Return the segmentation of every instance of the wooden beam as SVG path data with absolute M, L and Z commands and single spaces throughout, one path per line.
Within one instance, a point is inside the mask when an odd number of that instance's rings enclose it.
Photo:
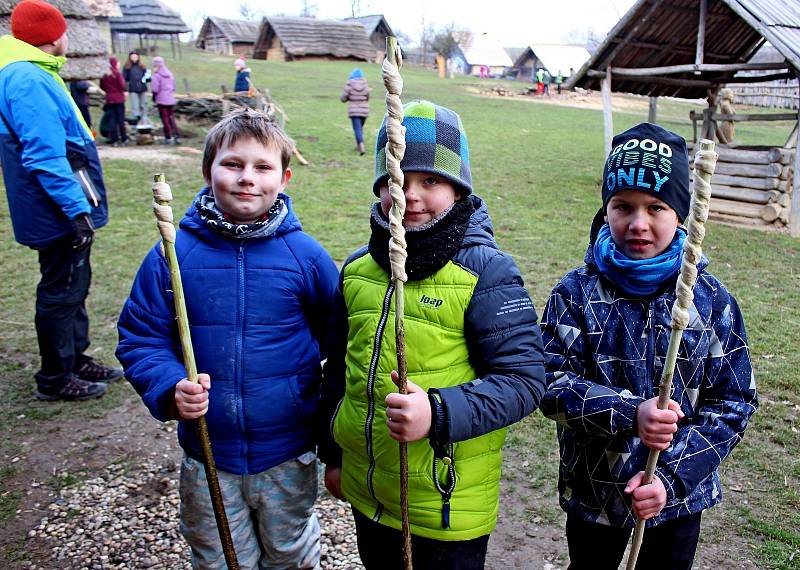
M 700 0 L 699 13 L 698 32 L 695 59 L 695 67 L 697 68 L 694 73 L 700 75 L 699 67 L 703 64 L 704 53 L 705 31 L 707 8 L 707 0 Z
M 762 63 L 707 64 L 698 65 L 694 64 L 687 64 L 668 66 L 644 68 L 626 68 L 614 67 L 613 71 L 615 75 L 636 77 L 641 76 L 664 75 L 684 73 L 693 73 L 697 71 L 704 72 L 733 72 L 753 70 L 766 70 L 787 69 L 791 67 L 788 63 L 782 62 L 765 62 Z
M 610 154 L 611 150 L 613 135 L 613 119 L 611 103 L 611 79 L 612 75 L 610 69 L 602 80 L 602 95 L 603 105 L 604 127 L 604 148 L 606 157 Z
M 648 122 L 655 124 L 657 121 L 657 106 L 658 98 L 653 96 L 649 97 Z
M 619 52 L 626 47 L 628 41 L 630 41 L 634 37 L 641 27 L 650 17 L 661 4 L 663 0 L 654 0 L 650 7 L 638 21 L 628 34 L 611 51 L 597 66 L 602 69 L 607 68 Z
M 789 221 L 790 233 L 793 237 L 800 237 L 800 144 L 798 144 L 795 149 L 793 183 L 793 189 L 791 198 L 790 217 Z M 800 125 L 800 110 L 798 110 L 798 121 Z
M 641 77 L 636 77 L 635 81 L 646 83 L 691 87 L 699 87 L 710 88 L 718 84 L 711 81 L 696 79 L 689 79 L 673 78 L 653 76 L 643 76 Z M 602 71 L 591 69 L 586 72 L 586 76 L 603 79 L 607 74 Z M 610 68 L 615 74 L 616 68 Z
M 651 42 L 639 41 L 630 41 L 626 44 L 631 47 L 655 50 L 661 52 L 667 50 L 668 44 L 660 44 Z M 669 53 L 684 55 L 696 55 L 696 49 L 676 45 L 668 47 Z M 705 54 L 714 59 L 731 60 L 735 61 L 740 59 L 730 54 L 723 54 L 712 52 L 705 52 Z M 613 38 L 612 42 L 616 43 L 623 40 L 620 38 Z
M 784 79 L 793 79 L 797 76 L 793 70 L 787 72 L 774 74 L 751 76 L 740 76 L 727 78 L 723 81 L 728 84 L 738 84 L 743 83 L 747 84 L 754 83 L 758 83 L 774 81 Z
M 724 114 L 716 112 L 712 114 L 712 120 L 717 121 L 731 121 L 738 122 L 761 121 L 794 121 L 798 116 L 794 113 L 755 114 Z

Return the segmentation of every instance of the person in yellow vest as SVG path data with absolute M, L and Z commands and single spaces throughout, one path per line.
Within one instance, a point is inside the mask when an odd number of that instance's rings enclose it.
M 508 426 L 534 411 L 544 390 L 544 360 L 536 313 L 514 260 L 498 248 L 485 202 L 473 194 L 467 138 L 457 113 L 427 101 L 415 101 L 404 106 L 406 149 L 401 165 L 405 177 L 407 258 L 405 293 L 405 324 L 409 395 L 397 394 L 393 290 L 388 253 L 390 196 L 388 191 L 385 149 L 387 139 L 385 118 L 377 137 L 373 191 L 379 199 L 372 205 L 370 243 L 350 256 L 341 272 L 330 350 L 323 386 L 319 455 L 326 464 L 326 485 L 331 493 L 352 503 L 359 553 L 366 569 L 402 568 L 398 441 L 409 442 L 409 509 L 415 569 L 483 569 L 488 539 L 497 521 L 502 446 Z

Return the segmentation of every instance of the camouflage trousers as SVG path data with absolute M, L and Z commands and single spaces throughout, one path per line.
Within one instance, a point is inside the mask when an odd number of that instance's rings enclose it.
M 320 526 L 313 509 L 317 496 L 318 474 L 316 457 L 311 451 L 256 475 L 239 475 L 217 471 L 237 558 L 242 569 L 318 569 L 320 557 Z M 193 569 L 227 569 L 218 533 L 203 464 L 185 455 L 181 464 L 180 486 L 181 507 L 180 516 L 180 529 L 191 549 Z

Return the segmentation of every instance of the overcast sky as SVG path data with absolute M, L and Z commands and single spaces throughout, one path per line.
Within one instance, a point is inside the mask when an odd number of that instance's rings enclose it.
M 197 32 L 206 15 L 230 18 L 242 18 L 240 6 L 247 6 L 255 16 L 280 14 L 290 16 L 300 15 L 305 6 L 319 18 L 338 19 L 351 16 L 355 4 L 356 15 L 383 14 L 393 29 L 411 36 L 412 43 L 418 41 L 423 25 L 441 28 L 452 23 L 456 28 L 488 33 L 499 38 L 505 47 L 522 47 L 536 42 L 559 43 L 578 40 L 590 29 L 601 39 L 636 0 L 505 0 L 476 1 L 452 0 L 358 0 L 271 0 L 267 2 L 256 0 L 163 0 L 165 4 L 180 12 L 185 22 Z

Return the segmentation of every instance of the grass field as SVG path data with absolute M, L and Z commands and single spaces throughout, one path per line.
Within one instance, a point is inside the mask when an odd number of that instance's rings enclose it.
M 439 80 L 428 70 L 406 68 L 403 101 L 424 97 L 459 111 L 468 134 L 475 190 L 487 201 L 500 246 L 514 255 L 537 307 L 541 309 L 550 290 L 562 274 L 581 263 L 587 243 L 589 223 L 598 206 L 603 157 L 602 114 L 598 110 L 536 103 L 524 98 L 484 97 L 479 92 L 496 81 L 465 78 Z M 761 568 L 800 568 L 800 453 L 800 350 L 800 241 L 784 235 L 760 233 L 711 223 L 704 248 L 711 261 L 710 268 L 737 297 L 745 315 L 762 402 L 742 444 L 722 469 L 732 507 L 706 515 L 717 537 L 731 537 L 730 567 L 737 567 L 737 560 L 754 559 Z M 346 110 L 338 98 L 352 63 L 270 63 L 250 60 L 253 82 L 268 89 L 290 117 L 286 127 L 311 166 L 296 166 L 289 190 L 305 230 L 319 239 L 339 263 L 367 239 L 373 165 L 370 155 L 356 154 Z M 150 210 L 152 173 L 164 171 L 175 195 L 176 212 L 184 210 L 202 183 L 198 153 L 187 160 L 142 162 L 110 159 L 104 163 L 112 220 L 99 234 L 93 253 L 94 280 L 90 302 L 94 355 L 111 363 L 116 339 L 115 321 L 140 261 L 157 237 Z M 0 202 L 0 416 L 0 455 L 14 457 L 20 437 L 47 433 L 54 424 L 77 414 L 90 420 L 107 414 L 123 400 L 136 397 L 129 385 L 115 385 L 104 399 L 80 405 L 44 404 L 32 400 L 32 379 L 38 360 L 32 315 L 38 269 L 35 253 L 14 243 L 5 200 Z M 525 467 L 506 463 L 507 476 L 541 488 L 549 503 L 539 506 L 554 525 L 559 520 L 555 492 L 557 457 L 554 425 L 537 415 L 514 427 L 509 443 L 516 457 L 526 458 Z M 188 78 L 193 92 L 219 92 L 220 84 L 233 84 L 233 58 L 204 54 L 185 47 L 182 61 L 167 61 L 179 80 Z M 789 131 L 785 124 L 737 124 L 737 137 L 750 144 L 782 144 Z M 379 66 L 361 65 L 374 91 L 366 130 L 369 149 L 384 109 Z M 4 459 L 0 472 L 0 526 L 14 514 L 24 499 L 21 493 L 2 491 L 3 482 L 25 469 Z M 690 137 L 689 104 L 665 100 L 659 107 L 660 123 Z M 613 117 L 616 132 L 647 119 L 647 102 L 639 98 L 617 98 L 623 104 Z M 205 131 L 200 125 L 188 125 L 187 144 L 199 148 Z M 24 556 L 6 548 L 0 559 Z M 519 90 L 520 84 L 503 84 Z

